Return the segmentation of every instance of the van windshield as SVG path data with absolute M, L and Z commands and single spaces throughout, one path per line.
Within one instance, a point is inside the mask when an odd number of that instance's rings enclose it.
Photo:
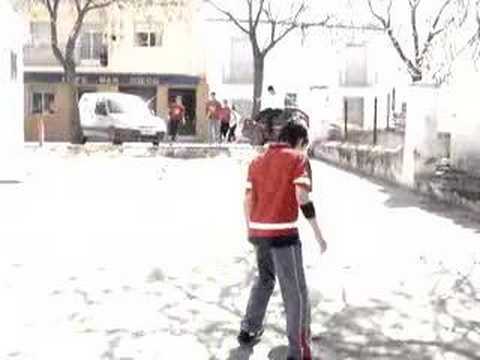
M 145 102 L 138 98 L 133 97 L 128 99 L 127 97 L 120 100 L 118 99 L 113 100 L 111 99 L 107 100 L 110 114 L 127 114 L 144 115 L 149 112 L 148 108 Z

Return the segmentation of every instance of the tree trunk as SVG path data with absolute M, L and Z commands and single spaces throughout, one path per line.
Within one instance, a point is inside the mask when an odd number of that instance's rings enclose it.
M 83 144 L 83 133 L 80 122 L 80 116 L 78 106 L 78 92 L 75 80 L 76 77 L 76 73 L 75 69 L 65 69 L 65 80 L 68 86 L 68 96 L 70 100 L 70 104 L 68 104 L 68 112 L 67 112 L 69 120 L 69 132 L 70 142 L 73 144 Z
M 252 118 L 253 120 L 260 111 L 261 107 L 261 99 L 263 90 L 264 74 L 264 59 L 263 55 L 254 53 L 254 80 L 253 97 L 253 101 Z
M 411 77 L 413 83 L 421 82 L 423 78 L 423 75 L 420 73 L 416 74 L 412 74 Z

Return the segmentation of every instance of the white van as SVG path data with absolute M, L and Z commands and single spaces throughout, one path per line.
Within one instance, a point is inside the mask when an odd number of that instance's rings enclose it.
M 91 141 L 107 141 L 116 144 L 120 144 L 126 141 L 151 141 L 155 146 L 164 139 L 167 129 L 166 121 L 158 116 L 155 116 L 146 103 L 141 97 L 133 95 L 121 93 L 98 92 L 96 93 L 85 93 L 81 98 L 79 102 L 80 121 L 84 136 L 84 142 Z

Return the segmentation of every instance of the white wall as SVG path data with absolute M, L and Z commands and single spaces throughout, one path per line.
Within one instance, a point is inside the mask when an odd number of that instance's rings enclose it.
M 306 92 L 311 85 L 323 84 L 332 73 L 331 69 L 326 72 L 326 62 L 333 65 L 334 61 L 328 59 L 334 57 L 334 52 L 331 48 L 327 57 L 326 51 L 322 54 L 317 53 L 318 48 L 308 45 L 302 48 L 299 35 L 292 34 L 274 48 L 266 57 L 264 80 L 264 92 L 269 85 L 273 85 L 279 93 L 283 94 L 289 92 Z M 207 80 L 211 89 L 216 91 L 220 98 L 239 98 L 251 100 L 253 93 L 252 84 L 232 84 L 224 82 L 224 68 L 230 64 L 231 58 L 230 51 L 232 37 L 246 36 L 234 28 L 232 24 L 206 21 L 204 29 L 204 44 L 207 57 Z
M 344 35 L 332 35 L 327 32 L 318 30 L 310 32 L 304 39 L 299 31 L 294 32 L 277 45 L 267 56 L 265 65 L 264 92 L 271 83 L 281 95 L 291 91 L 298 94 L 300 106 L 310 114 L 317 127 L 324 127 L 333 122 L 343 122 L 343 101 L 345 97 L 364 97 L 364 128 L 373 129 L 374 97 L 378 96 L 378 128 L 386 128 L 387 108 L 387 95 L 400 80 L 405 83 L 405 77 L 401 70 L 403 65 L 383 34 L 366 33 L 359 39 Z M 226 84 L 223 80 L 223 68 L 230 63 L 230 42 L 232 37 L 239 37 L 243 34 L 230 23 L 206 22 L 203 35 L 205 39 L 216 39 L 205 43 L 205 52 L 207 56 L 207 80 L 211 89 L 216 91 L 220 98 L 234 99 L 238 98 L 252 100 L 253 84 Z M 367 64 L 367 86 L 357 87 L 344 87 L 339 84 L 345 69 L 345 45 L 350 43 L 366 44 Z M 326 129 L 317 129 L 320 133 Z M 322 88 L 327 90 L 316 90 Z
M 451 159 L 455 165 L 465 170 L 478 174 L 480 174 L 480 107 L 478 103 L 478 85 L 480 81 L 480 72 L 468 61 L 463 62 L 459 61 L 455 73 L 455 79 L 450 88 L 444 91 L 442 101 L 442 116 L 441 127 L 443 131 L 447 131 L 451 133 Z
M 19 158 L 22 152 L 24 139 L 23 130 L 23 70 L 22 45 L 24 42 L 24 28 L 20 25 L 24 23 L 11 9 L 8 2 L 0 2 L 0 22 L 8 31 L 0 31 L 0 99 L 2 99 L 0 110 L 0 181 L 11 180 L 15 180 L 19 175 Z M 16 78 L 14 79 L 12 75 L 12 61 L 11 57 L 12 53 L 16 55 Z

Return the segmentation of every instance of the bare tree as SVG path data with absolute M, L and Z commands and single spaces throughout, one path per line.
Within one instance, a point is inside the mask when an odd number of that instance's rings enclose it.
M 306 13 L 308 9 L 308 0 L 289 1 L 285 0 L 280 1 L 276 0 L 241 0 L 244 6 L 247 10 L 246 16 L 240 13 L 239 0 L 232 2 L 237 3 L 236 8 L 229 8 L 225 3 L 229 1 L 208 0 L 204 0 L 208 3 L 212 5 L 215 9 L 226 17 L 235 27 L 248 36 L 251 45 L 253 56 L 254 79 L 253 94 L 253 103 L 252 118 L 258 113 L 261 107 L 261 100 L 264 78 L 265 58 L 276 45 L 283 40 L 295 29 L 302 27 L 302 18 Z M 263 41 L 263 34 L 267 33 L 266 41 Z M 326 23 L 329 19 L 326 19 L 322 22 Z
M 109 7 L 118 0 L 26 0 L 20 5 L 25 9 L 30 9 L 36 5 L 43 6 L 47 11 L 49 19 L 50 29 L 50 40 L 52 51 L 56 59 L 63 69 L 64 73 L 64 81 L 68 85 L 71 101 L 69 108 L 70 134 L 70 142 L 74 144 L 82 143 L 83 139 L 83 135 L 80 123 L 78 107 L 78 97 L 76 85 L 76 71 L 77 65 L 75 59 L 75 52 L 77 45 L 77 41 L 81 33 L 82 27 L 86 18 L 91 12 Z M 68 34 L 66 43 L 63 47 L 59 38 L 59 23 L 62 21 L 59 18 L 59 12 L 62 6 L 73 6 L 74 10 L 74 18 L 73 25 Z
M 39 0 L 47 9 L 49 16 L 50 22 L 51 42 L 52 50 L 57 60 L 62 66 L 64 71 L 65 81 L 69 86 L 70 94 L 72 101 L 70 115 L 70 141 L 74 144 L 78 144 L 83 142 L 83 135 L 80 120 L 78 106 L 78 97 L 76 83 L 76 72 L 75 51 L 78 38 L 87 15 L 92 12 L 112 5 L 117 0 L 74 0 L 75 14 L 74 24 L 69 33 L 64 49 L 60 49 L 58 33 L 58 22 L 59 8 L 62 3 L 71 2 L 67 0 Z
M 421 0 L 405 0 L 397 1 L 395 5 L 399 4 L 407 6 L 407 12 L 399 12 L 409 17 L 400 19 L 397 26 L 408 23 L 410 30 L 410 36 L 403 38 L 400 37 L 401 27 L 395 28 L 392 20 L 393 10 L 392 11 L 393 0 L 384 1 L 385 7 L 383 14 L 381 12 L 372 0 L 367 0 L 369 9 L 373 16 L 386 33 L 392 45 L 404 64 L 413 82 L 423 81 L 429 57 L 432 53 L 434 47 L 439 46 L 445 46 L 445 42 L 438 41 L 444 35 L 442 40 L 446 40 L 447 31 L 455 27 L 461 27 L 467 18 L 469 7 L 469 0 L 447 0 L 435 1 L 436 5 L 432 5 L 432 2 Z M 420 20 L 419 10 L 422 5 L 429 6 L 426 10 L 427 16 L 422 20 Z M 382 1 L 377 1 L 377 4 Z
M 76 74 L 77 66 L 75 56 L 75 52 L 77 45 L 77 41 L 81 33 L 82 27 L 88 15 L 93 12 L 106 8 L 121 0 L 21 0 L 17 2 L 17 6 L 25 11 L 29 11 L 35 6 L 40 6 L 45 8 L 48 15 L 50 27 L 50 40 L 52 51 L 56 59 L 63 69 L 64 73 L 64 81 L 68 86 L 71 103 L 69 107 L 69 132 L 70 142 L 74 144 L 80 144 L 83 140 L 83 135 L 80 123 L 78 104 L 78 97 L 76 85 Z M 59 36 L 60 30 L 59 25 L 63 20 L 59 18 L 61 6 L 71 6 L 74 14 L 73 24 L 67 35 L 66 44 L 62 46 Z
M 78 96 L 76 83 L 77 67 L 75 52 L 77 48 L 77 42 L 80 36 L 85 19 L 92 13 L 109 7 L 115 4 L 131 7 L 135 9 L 141 9 L 154 8 L 159 16 L 160 14 L 166 22 L 179 20 L 179 16 L 183 16 L 187 4 L 191 4 L 193 0 L 10 0 L 15 3 L 16 7 L 24 11 L 28 11 L 38 5 L 46 10 L 49 18 L 50 28 L 50 39 L 52 51 L 57 61 L 62 67 L 64 71 L 64 81 L 68 86 L 71 103 L 69 107 L 70 134 L 70 141 L 75 144 L 82 143 L 84 138 L 80 123 L 80 119 L 78 107 Z M 59 26 L 62 22 L 60 15 L 61 8 L 66 6 L 71 7 L 73 15 L 73 24 L 68 33 L 66 43 L 63 45 L 59 37 L 60 31 Z

